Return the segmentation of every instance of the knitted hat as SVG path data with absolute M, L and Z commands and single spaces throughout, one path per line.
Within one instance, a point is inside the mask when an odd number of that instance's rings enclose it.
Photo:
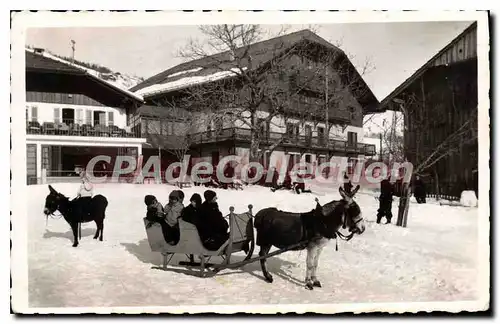
M 190 202 L 194 201 L 194 203 L 195 201 L 197 206 L 200 206 L 202 202 L 202 200 L 201 196 L 197 193 L 195 193 L 195 195 L 194 193 L 190 199 Z
M 204 193 L 204 197 L 206 201 L 212 201 L 215 196 L 216 198 L 216 193 L 214 191 L 210 190 L 206 190 Z
M 180 196 L 178 190 L 175 190 L 171 192 L 169 196 L 169 199 L 173 199 L 180 200 Z
M 144 202 L 146 205 L 147 206 L 151 205 L 156 199 L 156 197 L 152 195 L 146 195 L 144 199 Z

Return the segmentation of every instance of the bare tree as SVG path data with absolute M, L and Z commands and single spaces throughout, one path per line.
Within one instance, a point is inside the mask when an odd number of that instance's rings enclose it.
M 198 114 L 194 111 L 190 111 L 174 106 L 160 106 L 159 104 L 158 108 L 164 111 L 160 113 L 155 113 L 153 118 L 147 118 L 147 133 L 154 135 L 161 139 L 159 141 L 160 148 L 172 154 L 181 162 L 197 139 L 196 134 L 199 129 L 206 125 L 205 121 L 199 118 Z
M 212 81 L 190 87 L 184 91 L 185 104 L 190 107 L 205 107 L 210 121 L 234 120 L 249 130 L 250 144 L 250 159 L 255 160 L 259 159 L 265 150 L 272 151 L 290 136 L 269 138 L 268 133 L 261 131 L 271 127 L 285 129 L 288 122 L 296 123 L 300 134 L 309 125 L 315 126 L 319 123 L 326 123 L 325 135 L 327 142 L 331 126 L 327 120 L 335 116 L 328 116 L 330 110 L 344 119 L 343 125 L 348 125 L 352 117 L 362 118 L 362 114 L 358 116 L 352 116 L 357 112 L 346 110 L 344 103 L 348 94 L 360 94 L 364 89 L 355 70 L 347 60 L 338 60 L 346 55 L 342 51 L 334 49 L 318 36 L 317 40 L 324 47 L 315 47 L 311 53 L 312 42 L 308 40 L 290 42 L 277 40 L 268 44 L 263 48 L 249 46 L 260 41 L 266 32 L 258 25 L 212 25 L 199 27 L 208 40 L 203 43 L 191 40 L 187 46 L 180 51 L 180 56 L 190 60 L 204 60 L 214 72 L 207 80 Z M 283 29 L 278 36 L 287 30 Z

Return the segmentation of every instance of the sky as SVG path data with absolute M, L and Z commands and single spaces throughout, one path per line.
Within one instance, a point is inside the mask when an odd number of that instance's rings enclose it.
M 359 72 L 368 62 L 369 72 L 362 76 L 380 102 L 392 91 L 473 22 L 448 22 L 409 22 L 363 23 L 309 25 L 286 25 L 290 32 L 311 27 L 323 38 L 339 47 L 347 53 Z M 177 55 L 179 50 L 191 40 L 203 41 L 204 35 L 199 31 L 197 26 L 171 26 L 89 28 L 87 27 L 61 28 L 31 28 L 27 30 L 26 45 L 44 48 L 56 54 L 71 57 L 71 40 L 75 41 L 75 59 L 105 66 L 116 72 L 147 78 L 185 61 Z M 282 25 L 262 25 L 267 35 L 275 35 L 282 29 Z

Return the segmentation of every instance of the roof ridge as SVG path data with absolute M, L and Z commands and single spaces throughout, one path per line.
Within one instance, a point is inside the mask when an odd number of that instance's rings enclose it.
M 230 50 L 219 52 L 205 57 L 199 58 L 178 64 L 152 76 L 146 79 L 142 82 L 129 89 L 135 92 L 141 89 L 149 86 L 154 84 L 158 84 L 158 82 L 152 84 L 148 84 L 148 81 L 157 78 L 166 78 L 169 74 L 175 73 L 174 70 L 183 67 L 195 64 L 198 62 L 216 57 L 217 56 L 223 56 L 224 54 L 228 54 Z M 329 42 L 322 38 L 311 30 L 307 28 L 293 32 L 265 39 L 246 45 L 236 48 L 236 50 L 240 50 L 249 47 L 255 47 L 260 45 L 266 42 L 270 42 L 288 37 L 299 34 L 305 34 L 305 36 L 313 35 L 322 40 L 329 43 Z
M 89 68 L 84 67 L 78 64 L 73 63 L 59 57 L 49 51 L 43 49 L 43 52 L 41 54 L 37 54 L 34 49 L 29 48 L 25 46 L 25 51 L 29 52 L 35 55 L 39 55 L 47 59 L 55 61 L 69 66 L 80 70 L 84 72 L 88 75 L 116 89 L 129 96 L 131 96 L 143 102 L 144 102 L 144 98 L 142 96 L 131 91 L 117 86 L 108 81 L 101 78 L 93 73 L 89 72 L 92 71 L 99 72 Z

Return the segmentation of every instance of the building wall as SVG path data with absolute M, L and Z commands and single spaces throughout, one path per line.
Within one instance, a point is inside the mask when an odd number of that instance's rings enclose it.
M 41 124 L 44 122 L 63 122 L 63 108 L 69 108 L 74 110 L 74 115 L 75 123 L 82 124 L 88 123 L 87 116 L 87 112 L 90 112 L 91 116 L 90 120 L 91 120 L 90 124 L 94 126 L 94 111 L 104 111 L 105 115 L 104 119 L 107 126 L 112 124 L 122 128 L 127 127 L 127 117 L 125 109 L 101 106 L 92 106 L 69 104 L 38 102 L 28 102 L 26 106 L 27 114 L 27 121 L 36 121 Z M 113 116 L 113 120 L 111 124 L 109 116 L 109 112 L 112 112 Z M 56 108 L 58 111 L 58 118 L 56 118 Z
M 416 99 L 414 104 L 408 106 L 410 112 L 408 123 L 409 127 L 405 137 L 406 154 L 411 162 L 418 165 L 427 157 L 465 122 L 470 118 L 472 112 L 477 111 L 477 60 L 470 60 L 450 65 L 431 68 L 408 88 L 406 95 L 413 94 Z M 457 151 L 445 157 L 431 167 L 421 172 L 426 175 L 425 180 L 430 183 L 429 190 L 435 191 L 435 179 L 437 175 L 441 193 L 449 195 L 459 196 L 462 190 L 469 189 L 477 189 L 477 175 L 473 174 L 478 167 L 477 140 L 470 143 L 464 143 L 454 146 Z M 474 133 L 477 135 L 477 128 Z
M 451 44 L 442 54 L 435 58 L 433 65 L 436 66 L 449 64 L 458 62 L 463 61 L 469 59 L 473 59 L 477 57 L 477 25 L 470 28 Z

